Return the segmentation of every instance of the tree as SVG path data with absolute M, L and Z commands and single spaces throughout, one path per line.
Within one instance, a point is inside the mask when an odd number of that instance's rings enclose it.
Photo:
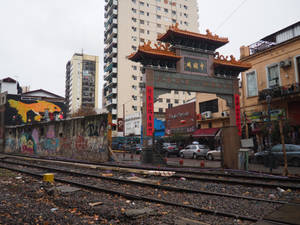
M 78 117 L 83 116 L 96 115 L 97 113 L 93 107 L 83 107 L 81 106 L 76 112 L 71 115 L 71 117 Z

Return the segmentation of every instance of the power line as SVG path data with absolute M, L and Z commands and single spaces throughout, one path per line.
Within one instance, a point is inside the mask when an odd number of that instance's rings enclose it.
M 248 0 L 244 0 L 239 6 L 238 4 L 238 7 L 234 9 L 224 21 L 216 28 L 215 32 L 223 26 L 233 15 L 239 8 L 241 8 L 242 5 L 246 3 L 245 2 Z

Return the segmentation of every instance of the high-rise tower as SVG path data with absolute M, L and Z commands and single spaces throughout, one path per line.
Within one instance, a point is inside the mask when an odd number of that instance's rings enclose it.
M 68 108 L 68 113 L 72 114 L 77 111 L 81 108 L 98 108 L 98 77 L 99 57 L 90 55 L 82 54 L 75 53 L 70 61 L 66 65 L 66 87 L 65 94 L 66 104 Z
M 142 99 L 139 84 L 142 80 L 142 76 L 141 65 L 128 60 L 127 56 L 136 51 L 139 45 L 143 45 L 146 42 L 151 41 L 153 46 L 157 41 L 157 36 L 167 30 L 170 25 L 178 23 L 181 29 L 198 32 L 198 11 L 197 0 L 105 0 L 105 28 L 104 41 L 105 45 L 104 52 L 104 76 L 103 105 L 108 111 L 112 113 L 113 123 L 117 124 L 117 119 L 126 117 L 124 115 L 136 114 L 141 111 L 142 103 Z M 156 115 L 164 114 L 167 108 L 182 104 L 194 97 L 194 93 L 172 91 L 171 93 L 160 95 L 155 104 L 154 111 Z

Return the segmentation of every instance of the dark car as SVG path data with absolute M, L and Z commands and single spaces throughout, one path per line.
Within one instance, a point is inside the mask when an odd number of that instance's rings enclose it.
M 255 153 L 254 158 L 254 160 L 258 163 L 264 163 L 271 158 L 280 164 L 283 164 L 284 160 L 283 150 L 282 148 L 282 144 L 279 144 L 274 146 L 270 149 L 269 150 Z M 300 165 L 300 145 L 289 144 L 285 144 L 287 159 L 289 165 L 299 167 Z
M 174 155 L 179 156 L 179 149 L 177 145 L 175 144 L 177 143 L 162 143 L 159 147 L 159 148 L 160 153 L 164 154 L 167 157 L 171 155 Z

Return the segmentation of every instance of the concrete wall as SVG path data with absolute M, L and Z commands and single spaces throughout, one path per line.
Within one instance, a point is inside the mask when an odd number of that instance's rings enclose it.
M 30 125 L 14 126 L 6 127 L 4 137 L 5 140 L 4 145 L 4 153 L 14 153 L 44 156 L 51 156 L 100 162 L 108 161 L 108 140 L 107 138 L 108 126 L 107 114 L 101 114 L 99 115 L 83 117 L 67 120 L 48 122 Z

